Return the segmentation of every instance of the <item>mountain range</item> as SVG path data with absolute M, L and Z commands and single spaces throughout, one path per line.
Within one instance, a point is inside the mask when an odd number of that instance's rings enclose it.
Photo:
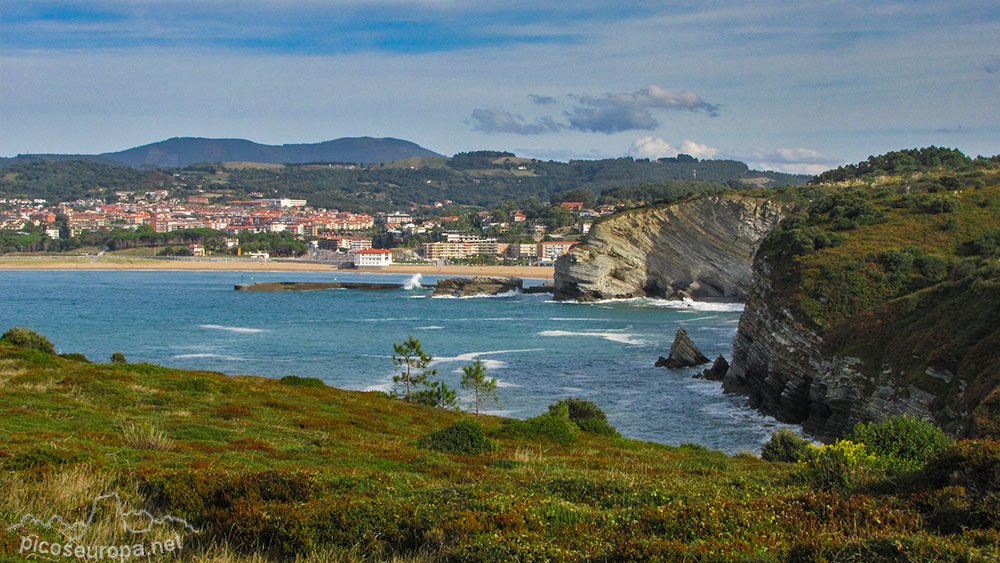
M 279 164 L 290 164 L 316 162 L 332 162 L 365 164 L 387 162 L 414 157 L 427 157 L 442 156 L 411 142 L 393 138 L 379 138 L 365 137 L 343 138 L 316 143 L 266 145 L 243 139 L 215 139 L 188 137 L 177 137 L 120 151 L 93 155 L 49 154 L 27 154 L 0 160 L 0 166 L 40 161 L 80 160 L 137 167 L 162 168 L 184 167 L 203 162 L 249 162 Z

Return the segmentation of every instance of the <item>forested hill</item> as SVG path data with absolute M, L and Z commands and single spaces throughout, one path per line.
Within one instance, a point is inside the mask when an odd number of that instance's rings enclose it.
M 29 161 L 46 160 L 55 161 L 72 159 L 122 164 L 128 166 L 166 168 L 181 167 L 203 162 L 238 161 L 276 164 L 316 162 L 337 162 L 370 163 L 386 162 L 413 157 L 431 157 L 440 155 L 409 141 L 391 138 L 344 138 L 316 143 L 273 145 L 266 145 L 242 139 L 215 139 L 185 137 L 170 139 L 124 150 L 96 155 L 22 155 L 6 160 L 8 165 Z
M 114 198 L 114 191 L 142 191 L 169 188 L 177 195 L 201 195 L 221 201 L 249 197 L 250 193 L 307 199 L 312 206 L 364 211 L 389 210 L 411 205 L 427 205 L 448 200 L 464 205 L 495 206 L 501 202 L 531 199 L 542 201 L 582 201 L 589 206 L 598 202 L 640 201 L 651 202 L 667 200 L 694 193 L 757 185 L 774 186 L 803 184 L 809 177 L 748 170 L 745 163 L 725 160 L 701 160 L 685 157 L 654 161 L 625 158 L 562 163 L 519 158 L 510 153 L 485 151 L 459 154 L 454 157 L 410 158 L 385 164 L 353 165 L 332 163 L 288 165 L 233 163 L 208 163 L 172 169 L 147 170 L 82 161 L 39 161 L 0 168 L 0 197 L 43 198 L 51 202 L 90 198 Z

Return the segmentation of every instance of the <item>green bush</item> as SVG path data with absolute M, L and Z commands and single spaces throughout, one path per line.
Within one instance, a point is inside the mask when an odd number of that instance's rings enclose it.
M 986 257 L 1000 257 L 1000 229 L 993 228 L 985 231 L 978 237 L 967 244 L 973 254 Z
M 483 428 L 478 422 L 470 420 L 461 420 L 443 429 L 422 437 L 418 442 L 419 447 L 452 454 L 477 454 L 492 451 L 494 445 L 487 437 Z
M 128 364 L 125 355 L 121 352 L 116 352 L 111 355 L 110 360 L 112 364 Z
M 504 421 L 503 432 L 517 438 L 549 441 L 560 444 L 568 444 L 574 442 L 579 429 L 569 418 L 569 410 L 567 404 L 561 401 L 550 406 L 547 413 L 524 420 L 512 420 Z
M 576 424 L 582 431 L 597 435 L 618 437 L 620 435 L 616 429 L 604 420 L 595 418 L 591 418 L 582 420 Z
M 781 429 L 773 434 L 763 447 L 761 453 L 761 458 L 767 461 L 774 462 L 797 462 L 802 458 L 809 446 L 809 441 L 792 431 L 787 429 Z
M 919 470 L 932 457 L 954 442 L 940 429 L 928 422 L 911 417 L 888 417 L 881 422 L 858 423 L 851 432 L 846 435 L 845 439 L 864 444 L 868 452 L 875 456 L 888 475 L 893 476 L 908 472 Z
M 442 381 L 434 381 L 429 386 L 429 388 L 420 390 L 412 393 L 410 401 L 420 404 L 440 408 L 455 408 L 457 399 L 457 391 L 448 387 Z
M 23 348 L 38 350 L 45 353 L 54 354 L 55 350 L 53 344 L 44 336 L 30 329 L 14 327 L 7 330 L 0 338 L 7 341 L 12 345 Z
M 326 386 L 325 382 L 318 378 L 305 377 L 301 377 L 293 375 L 287 375 L 279 379 L 280 383 L 287 385 L 300 387 L 321 388 L 327 387 Z
M 615 436 L 619 435 L 616 429 L 607 423 L 606 413 L 593 402 L 577 398 L 570 398 L 557 402 L 549 407 L 549 412 L 561 416 L 563 406 L 565 406 L 569 420 L 575 424 L 583 431 L 598 435 Z

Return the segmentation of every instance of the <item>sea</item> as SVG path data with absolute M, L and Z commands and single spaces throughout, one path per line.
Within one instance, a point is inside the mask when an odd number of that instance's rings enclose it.
M 491 297 L 437 298 L 423 284 L 435 284 L 438 276 L 339 272 L 197 271 L 30 271 L 0 270 L 0 331 L 16 326 L 31 328 L 49 337 L 60 353 L 79 352 L 94 361 L 107 362 L 114 352 L 123 352 L 129 362 L 147 362 L 171 367 L 280 378 L 287 375 L 318 378 L 335 387 L 363 391 L 393 391 L 393 345 L 414 336 L 432 357 L 437 378 L 458 389 L 463 368 L 479 358 L 498 382 L 499 404 L 486 409 L 491 414 L 520 418 L 538 415 L 559 399 L 574 397 L 593 401 L 607 413 L 609 422 L 625 437 L 674 445 L 692 443 L 729 453 L 758 450 L 774 430 L 789 427 L 748 407 L 745 397 L 723 393 L 720 383 L 693 378 L 703 367 L 677 370 L 653 367 L 659 355 L 666 356 L 677 328 L 683 326 L 697 346 L 712 360 L 721 354 L 729 360 L 742 305 L 649 299 L 633 299 L 582 304 L 554 301 L 551 295 L 514 293 Z M 234 284 L 280 281 L 405 283 L 405 289 L 372 291 L 350 289 L 279 292 L 235 292 Z M 526 286 L 541 284 L 541 279 L 525 281 Z

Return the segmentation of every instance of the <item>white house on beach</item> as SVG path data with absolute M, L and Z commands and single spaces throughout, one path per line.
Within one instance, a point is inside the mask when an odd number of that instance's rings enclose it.
M 392 255 L 391 250 L 370 248 L 370 249 L 357 250 L 352 252 L 355 267 L 380 267 L 387 266 L 392 264 Z

